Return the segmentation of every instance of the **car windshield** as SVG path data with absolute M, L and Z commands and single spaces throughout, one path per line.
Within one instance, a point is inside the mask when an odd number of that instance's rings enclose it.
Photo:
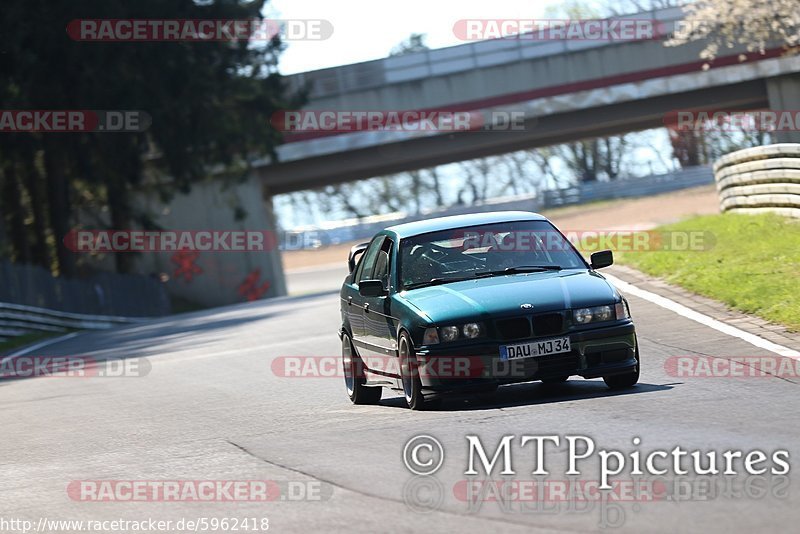
M 480 277 L 499 276 L 524 272 L 541 272 L 564 269 L 587 268 L 586 264 L 568 240 L 547 220 L 508 222 L 454 229 L 420 235 L 404 239 L 400 243 L 399 271 L 401 284 L 404 290 Z

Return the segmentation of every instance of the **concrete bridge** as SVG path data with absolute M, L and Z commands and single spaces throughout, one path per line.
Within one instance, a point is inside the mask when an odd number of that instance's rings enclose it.
M 600 41 L 495 39 L 288 76 L 289 86 L 295 90 L 310 84 L 310 100 L 305 110 L 524 110 L 526 127 L 519 131 L 428 132 L 374 131 L 287 136 L 287 143 L 279 148 L 279 163 L 262 162 L 256 171 L 271 195 L 405 171 L 511 151 L 663 126 L 667 113 L 690 109 L 800 109 L 800 58 L 785 56 L 777 45 L 763 54 L 748 54 L 737 48 L 725 51 L 706 71 L 699 57 L 702 43 L 665 48 L 663 38 L 621 41 Z M 683 16 L 678 8 L 640 13 L 626 17 L 660 22 L 669 32 Z M 797 133 L 779 133 L 778 141 L 798 141 Z

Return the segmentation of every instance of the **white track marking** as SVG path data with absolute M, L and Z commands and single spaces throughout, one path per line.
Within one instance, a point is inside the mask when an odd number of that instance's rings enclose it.
M 1 363 L 16 357 L 22 356 L 40 348 L 42 348 L 71 338 L 79 334 L 81 332 L 74 332 L 59 337 L 48 339 L 15 352 L 8 355 L 0 361 Z
M 787 357 L 800 360 L 800 352 L 769 341 L 756 335 L 742 330 L 705 315 L 660 295 L 644 290 L 611 275 L 606 274 L 602 275 L 609 280 L 620 291 L 646 300 L 666 309 L 670 310 L 684 317 L 736 338 L 740 339 L 762 349 Z

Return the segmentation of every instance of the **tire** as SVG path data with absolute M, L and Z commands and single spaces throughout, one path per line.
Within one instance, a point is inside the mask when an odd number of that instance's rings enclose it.
M 560 377 L 555 377 L 545 378 L 540 381 L 544 384 L 557 384 L 565 382 L 569 379 L 569 376 L 562 376 Z
M 638 341 L 637 339 L 636 342 L 635 357 L 637 362 L 635 371 L 628 373 L 603 377 L 605 384 L 611 389 L 623 389 L 632 387 L 638 382 L 640 375 L 640 359 Z
M 441 399 L 435 399 L 426 402 L 422 391 L 422 387 L 416 358 L 410 338 L 406 332 L 401 332 L 398 342 L 398 354 L 400 366 L 401 381 L 403 386 L 403 391 L 406 402 L 408 406 L 411 410 L 423 410 L 433 408 L 437 406 L 441 403 Z
M 342 362 L 346 389 L 348 396 L 353 404 L 360 405 L 372 405 L 376 404 L 380 401 L 382 394 L 382 387 L 369 387 L 365 385 L 364 367 L 363 363 L 353 347 L 352 342 L 348 334 L 344 333 L 342 337 Z

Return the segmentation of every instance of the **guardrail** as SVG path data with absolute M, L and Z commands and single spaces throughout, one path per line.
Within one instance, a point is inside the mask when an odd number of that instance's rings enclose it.
M 455 206 L 414 215 L 400 212 L 362 219 L 319 226 L 309 226 L 294 228 L 288 233 L 315 233 L 320 237 L 321 246 L 363 239 L 368 239 L 378 231 L 388 226 L 430 218 L 479 212 L 513 210 L 534 211 L 550 208 L 602 200 L 647 196 L 715 183 L 711 166 L 699 166 L 680 170 L 669 173 L 638 178 L 627 178 L 604 182 L 592 182 L 561 189 L 543 191 L 539 196 L 527 195 L 491 199 L 486 201 L 459 206 Z
M 714 164 L 714 174 L 720 201 L 720 207 L 722 212 L 751 213 L 773 212 L 785 216 L 800 218 L 800 144 L 790 143 L 783 143 L 745 149 L 725 155 Z
M 0 302 L 68 313 L 98 316 L 147 317 L 167 315 L 170 310 L 170 301 L 164 284 L 152 276 L 99 272 L 80 277 L 70 278 L 64 276 L 54 277 L 49 270 L 39 266 L 0 260 Z
M 81 314 L 64 312 L 29 306 L 0 302 L 0 341 L 5 341 L 10 337 L 15 337 L 35 333 L 54 333 L 65 332 L 70 329 L 104 329 L 119 325 L 134 324 L 143 322 L 147 319 L 125 317 Z
M 708 166 L 699 166 L 676 171 L 671 173 L 640 178 L 620 179 L 607 182 L 595 182 L 585 183 L 568 188 L 543 191 L 543 207 L 548 208 L 605 200 L 624 198 L 647 196 L 714 183 L 712 168 Z

